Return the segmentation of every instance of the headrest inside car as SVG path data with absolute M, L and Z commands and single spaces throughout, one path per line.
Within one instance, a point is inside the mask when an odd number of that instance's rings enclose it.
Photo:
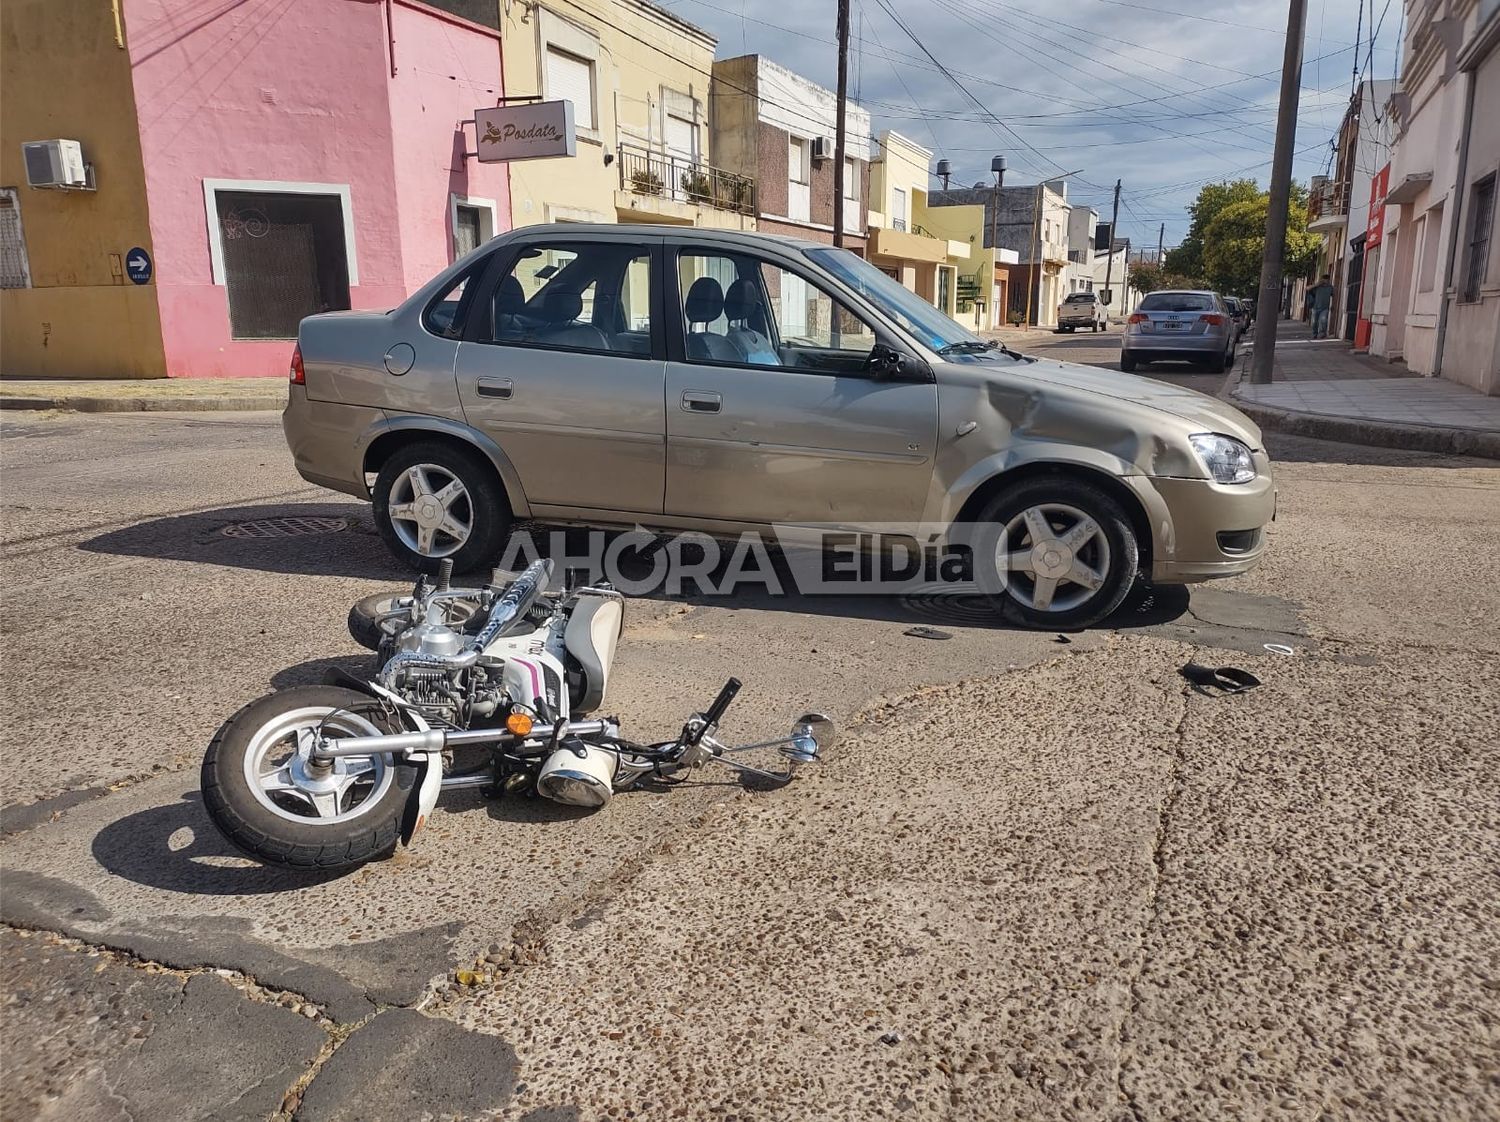
M 689 323 L 712 323 L 720 317 L 724 309 L 724 293 L 719 281 L 711 277 L 699 277 L 690 287 L 685 304 L 685 314 Z
M 566 323 L 578 318 L 583 308 L 582 297 L 580 293 L 557 290 L 549 290 L 545 297 L 542 311 L 545 318 L 549 323 L 557 324 Z
M 760 305 L 760 293 L 758 287 L 740 278 L 732 283 L 725 297 L 724 304 L 724 313 L 730 321 L 744 321 L 749 319 Z
M 494 301 L 494 310 L 497 315 L 517 315 L 523 310 L 525 302 L 524 292 L 519 280 L 512 276 L 507 276 L 500 282 Z

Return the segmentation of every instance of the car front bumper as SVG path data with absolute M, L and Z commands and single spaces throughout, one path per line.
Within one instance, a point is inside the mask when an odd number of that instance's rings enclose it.
M 1159 501 L 1162 515 L 1153 527 L 1152 581 L 1165 584 L 1196 582 L 1242 574 L 1257 565 L 1264 555 L 1267 526 L 1276 518 L 1277 490 L 1264 453 L 1256 453 L 1257 478 L 1249 483 L 1232 485 L 1202 479 L 1156 478 L 1148 480 Z

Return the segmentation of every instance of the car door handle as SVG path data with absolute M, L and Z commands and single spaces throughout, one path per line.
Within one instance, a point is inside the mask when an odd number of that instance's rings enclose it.
M 713 413 L 720 412 L 722 404 L 721 394 L 715 392 L 685 391 L 682 396 L 682 410 L 690 412 Z
M 477 383 L 477 392 L 479 396 L 506 399 L 510 399 L 513 395 L 513 379 L 488 378 L 480 377 Z

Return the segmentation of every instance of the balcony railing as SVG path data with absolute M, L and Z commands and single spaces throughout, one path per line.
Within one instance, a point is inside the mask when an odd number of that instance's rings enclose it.
M 1342 217 L 1348 214 L 1350 184 L 1344 181 L 1328 180 L 1314 185 L 1309 197 L 1308 219 L 1311 224 L 1320 220 Z
M 687 204 L 705 205 L 745 215 L 756 214 L 755 181 L 751 178 L 665 152 L 660 152 L 633 145 L 620 144 L 619 159 L 621 189 L 640 195 L 657 197 Z

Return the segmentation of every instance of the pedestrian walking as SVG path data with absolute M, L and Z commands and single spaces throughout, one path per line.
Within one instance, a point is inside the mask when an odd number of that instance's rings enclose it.
M 1308 297 L 1312 313 L 1312 338 L 1317 339 L 1327 338 L 1329 321 L 1334 290 L 1328 273 L 1324 273 L 1319 282 L 1309 292 Z

